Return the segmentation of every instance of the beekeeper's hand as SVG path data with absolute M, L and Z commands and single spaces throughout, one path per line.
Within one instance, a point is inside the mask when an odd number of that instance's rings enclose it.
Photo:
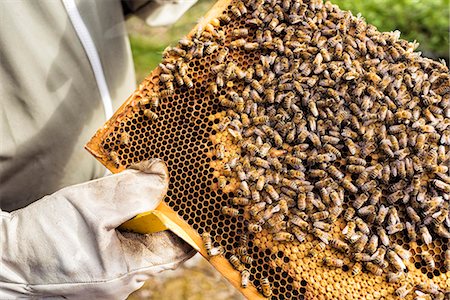
M 149 276 L 160 271 L 173 268 L 193 255 L 194 249 L 170 232 L 162 232 L 149 235 L 117 232 L 117 227 L 137 214 L 154 209 L 164 197 L 168 187 L 168 173 L 165 165 L 160 159 L 137 164 L 134 169 L 85 183 L 65 188 L 51 195 L 47 196 L 24 208 L 10 213 L 1 212 L 0 221 L 1 256 L 0 267 L 0 299 L 8 299 L 20 297 L 60 297 L 86 299 L 124 299 L 132 292 L 141 287 Z

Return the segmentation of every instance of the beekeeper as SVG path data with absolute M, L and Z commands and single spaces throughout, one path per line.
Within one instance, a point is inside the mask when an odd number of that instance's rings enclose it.
M 167 25 L 177 20 L 196 0 L 121 0 L 1 0 L 0 5 L 0 92 L 1 100 L 0 139 L 0 225 L 0 299 L 60 297 L 87 299 L 122 299 L 143 285 L 150 275 L 177 265 L 193 255 L 193 249 L 173 234 L 165 232 L 151 235 L 142 235 L 118 232 L 115 228 L 135 215 L 155 208 L 165 195 L 168 185 L 167 169 L 163 162 L 156 160 L 145 162 L 119 174 L 103 177 L 105 169 L 82 147 L 111 114 L 135 90 L 135 78 L 129 42 L 124 24 L 124 15 L 136 14 L 152 26 Z

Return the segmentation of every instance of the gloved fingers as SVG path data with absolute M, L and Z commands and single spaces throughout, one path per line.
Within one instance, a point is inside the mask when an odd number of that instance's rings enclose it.
M 84 217 L 91 220 L 95 220 L 97 224 L 108 230 L 114 229 L 138 214 L 149 211 L 157 207 L 164 197 L 168 188 L 168 170 L 164 163 L 158 159 L 151 160 L 134 165 L 132 169 L 125 170 L 123 172 L 64 189 L 60 191 L 81 213 Z
M 157 158 L 153 158 L 153 159 L 132 164 L 129 168 L 129 169 L 133 169 L 141 171 L 148 174 L 154 174 L 160 176 L 162 180 L 168 181 L 168 170 L 166 165 L 162 160 Z
M 191 246 L 169 230 L 158 232 L 150 234 L 141 234 L 129 232 L 121 232 L 117 231 L 117 235 L 119 240 L 122 245 L 122 250 L 130 272 L 141 269 L 146 269 L 145 273 L 150 274 L 168 269 L 174 269 L 181 263 L 192 257 L 197 252 Z

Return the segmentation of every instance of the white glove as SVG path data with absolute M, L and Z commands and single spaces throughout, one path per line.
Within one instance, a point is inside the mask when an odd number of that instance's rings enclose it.
M 61 297 L 77 299 L 124 299 L 132 292 L 140 288 L 151 275 L 166 269 L 171 269 L 192 256 L 196 252 L 189 245 L 168 231 L 147 235 L 117 232 L 116 227 L 140 213 L 154 209 L 164 197 L 168 186 L 168 173 L 165 164 L 158 159 L 138 164 L 134 169 L 85 183 L 65 188 L 22 209 L 9 213 L 2 212 L 0 216 L 1 251 L 0 272 L 0 299 L 8 299 L 20 297 Z

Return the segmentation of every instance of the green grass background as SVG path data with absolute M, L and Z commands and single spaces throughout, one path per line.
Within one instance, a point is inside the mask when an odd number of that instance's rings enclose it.
M 441 58 L 449 62 L 449 22 L 450 0 L 333 0 L 332 3 L 339 5 L 342 9 L 349 10 L 355 15 L 359 13 L 370 23 L 376 26 L 381 31 L 401 30 L 401 37 L 410 41 L 417 40 L 420 44 L 419 51 L 423 51 L 423 55 L 436 59 Z M 210 0 L 199 0 L 183 17 L 170 27 L 164 28 L 150 28 L 142 21 L 134 17 L 129 19 L 127 23 L 138 83 L 156 67 L 160 60 L 163 49 L 169 45 L 173 45 L 191 30 L 199 18 L 204 15 L 215 2 Z

